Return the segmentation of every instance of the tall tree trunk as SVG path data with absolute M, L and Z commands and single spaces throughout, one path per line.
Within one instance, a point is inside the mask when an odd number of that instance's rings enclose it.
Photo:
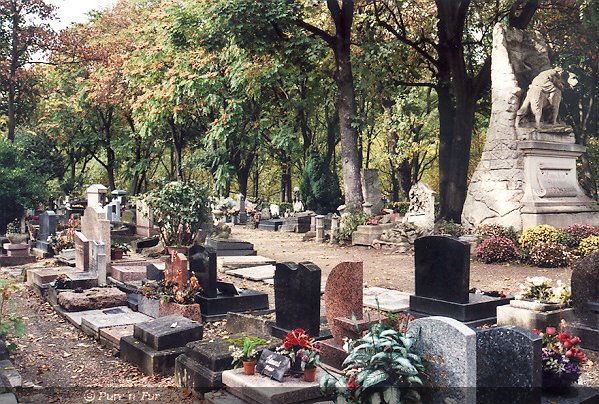
M 239 193 L 244 195 L 244 197 L 247 197 L 248 182 L 250 173 L 250 169 L 251 167 L 246 168 L 248 169 L 245 168 L 241 170 L 237 170 L 237 176 L 239 191 Z
M 16 119 L 16 86 L 17 80 L 16 75 L 19 64 L 19 46 L 18 33 L 20 22 L 20 16 L 18 11 L 16 8 L 17 5 L 15 1 L 11 1 L 12 24 L 11 37 L 11 56 L 8 82 L 8 104 L 7 108 L 8 118 L 8 138 L 12 143 L 15 139 Z
M 362 211 L 363 198 L 361 186 L 361 161 L 358 142 L 359 134 L 355 126 L 355 120 L 357 113 L 350 51 L 351 27 L 353 20 L 353 14 L 354 2 L 350 0 L 343 0 L 343 5 L 340 10 L 338 0 L 326 0 L 336 25 L 336 31 L 334 51 L 336 66 L 335 80 L 338 88 L 337 97 L 337 104 L 339 119 L 341 143 L 341 152 L 345 197 L 345 205 L 349 211 Z
M 169 123 L 171 131 L 174 148 L 174 161 L 176 177 L 177 181 L 183 181 L 182 158 L 183 141 L 183 137 L 182 130 L 175 124 L 173 119 L 169 119 Z
M 330 46 L 334 53 L 336 68 L 334 76 L 337 88 L 337 107 L 339 119 L 342 155 L 342 162 L 345 198 L 345 205 L 349 211 L 358 211 L 362 209 L 363 198 L 361 186 L 361 160 L 359 144 L 359 134 L 354 125 L 357 112 L 350 54 L 351 41 L 351 27 L 353 22 L 354 0 L 342 0 L 340 5 L 339 0 L 327 0 L 326 3 L 335 26 L 335 35 L 333 36 L 322 30 L 302 20 L 295 20 L 298 25 L 320 37 Z

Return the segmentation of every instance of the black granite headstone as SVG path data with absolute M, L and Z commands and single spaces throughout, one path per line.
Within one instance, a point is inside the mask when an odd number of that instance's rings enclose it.
M 276 332 L 275 336 L 283 336 L 287 331 L 297 328 L 303 328 L 312 336 L 318 336 L 320 332 L 320 300 L 321 278 L 321 269 L 310 261 L 297 264 L 289 262 L 277 263 L 274 278 L 274 282 L 276 317 L 276 326 L 281 332 Z
M 217 283 L 216 252 L 213 248 L 206 246 L 194 245 L 189 250 L 188 256 L 190 272 L 193 272 L 198 280 L 203 290 L 203 296 L 210 298 L 217 296 Z
M 541 339 L 537 334 L 519 327 L 510 326 L 477 330 L 477 403 L 499 403 L 506 402 L 522 404 L 539 403 L 541 396 L 542 373 L 541 352 L 542 346 Z
M 430 236 L 416 239 L 414 247 L 415 253 L 415 296 L 427 297 L 455 303 L 469 303 L 469 295 L 470 249 L 469 244 L 447 236 Z

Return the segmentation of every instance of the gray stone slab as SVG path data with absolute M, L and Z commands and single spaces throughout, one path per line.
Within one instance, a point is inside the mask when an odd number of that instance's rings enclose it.
M 3 378 L 7 380 L 11 387 L 15 388 L 17 387 L 21 387 L 22 383 L 22 379 L 20 374 L 16 368 L 10 360 L 2 360 L 0 363 L 0 373 Z
M 86 316 L 102 314 L 102 310 L 86 310 L 88 311 L 73 312 L 69 312 L 63 311 L 62 314 L 67 320 L 77 327 L 81 327 L 82 318 Z M 131 311 L 128 307 L 121 307 L 122 310 L 126 310 Z
M 322 369 L 317 369 L 316 382 L 306 382 L 301 378 L 286 377 L 282 383 L 261 375 L 247 376 L 243 375 L 243 369 L 235 369 L 222 372 L 222 383 L 227 386 L 227 391 L 240 398 L 248 402 L 253 402 L 265 404 L 289 404 L 322 399 L 323 398 L 318 386 L 318 381 L 324 373 Z
M 222 271 L 227 271 L 235 269 L 245 268 L 266 265 L 273 265 L 277 262 L 273 259 L 261 256 L 226 256 L 222 257 L 217 257 L 217 268 Z
M 83 331 L 96 338 L 99 338 L 99 330 L 103 328 L 127 325 L 135 324 L 151 320 L 153 318 L 140 313 L 131 311 L 127 312 L 118 311 L 111 309 L 106 309 L 101 312 L 103 313 L 84 316 L 81 320 L 81 327 Z
M 260 265 L 262 266 L 257 266 L 227 271 L 227 274 L 243 278 L 254 281 L 259 281 L 267 279 L 272 279 L 274 276 L 276 266 L 272 265 Z
M 390 289 L 375 287 L 366 287 L 363 292 L 363 306 L 378 309 L 380 306 L 380 310 L 395 313 L 408 310 L 409 308 L 409 294 Z
M 426 388 L 423 392 L 423 402 L 430 403 L 465 403 L 472 404 L 476 403 L 477 359 L 476 345 L 477 341 L 475 332 L 469 327 L 454 319 L 434 316 L 415 320 L 410 324 L 409 332 L 417 336 L 413 349 L 415 353 L 423 358 L 426 371 L 424 382 Z

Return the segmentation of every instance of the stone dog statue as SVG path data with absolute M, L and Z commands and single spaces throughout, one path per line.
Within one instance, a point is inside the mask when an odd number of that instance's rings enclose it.
M 517 112 L 515 123 L 517 128 L 522 117 L 526 115 L 530 109 L 535 118 L 536 128 L 540 130 L 541 118 L 542 120 L 543 109 L 549 106 L 552 111 L 551 123 L 555 125 L 557 121 L 557 117 L 562 97 L 562 90 L 571 86 L 575 86 L 577 82 L 575 76 L 558 67 L 539 73 L 533 80 L 529 88 L 525 98 Z

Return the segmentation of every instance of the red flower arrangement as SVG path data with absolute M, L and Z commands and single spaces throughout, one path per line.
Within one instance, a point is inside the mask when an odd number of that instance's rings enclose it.
M 582 371 L 582 366 L 586 361 L 586 355 L 577 347 L 581 341 L 579 337 L 574 337 L 564 332 L 558 332 L 555 327 L 547 327 L 544 332 L 537 330 L 532 330 L 542 338 L 543 387 L 549 390 L 559 390 L 577 382 Z
M 287 334 L 283 340 L 282 344 L 284 349 L 288 351 L 296 351 L 300 349 L 304 349 L 311 350 L 313 349 L 314 340 L 302 328 L 298 328 L 291 331 Z

